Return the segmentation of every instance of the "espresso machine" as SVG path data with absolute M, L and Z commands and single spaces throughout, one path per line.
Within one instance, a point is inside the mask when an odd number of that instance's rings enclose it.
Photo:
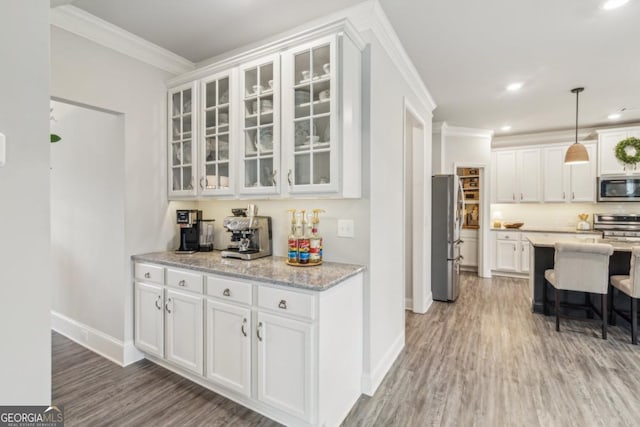
M 202 219 L 202 211 L 198 210 L 176 210 L 176 221 L 180 228 L 180 247 L 174 252 L 185 254 L 195 253 L 199 250 L 200 240 L 200 223 Z
M 223 225 L 231 234 L 230 243 L 227 249 L 222 251 L 221 256 L 227 258 L 234 258 L 246 260 L 251 260 L 272 255 L 272 232 L 271 217 L 257 215 L 257 207 L 254 205 L 249 205 L 248 209 L 232 209 L 233 216 L 224 217 Z

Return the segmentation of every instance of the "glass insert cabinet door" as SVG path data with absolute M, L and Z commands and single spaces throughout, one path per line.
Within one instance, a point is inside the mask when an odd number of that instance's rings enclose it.
M 241 150 L 242 155 L 240 176 L 242 193 L 275 194 L 279 192 L 280 136 L 280 120 L 279 113 L 280 109 L 279 88 L 280 75 L 278 54 L 242 66 L 240 88 L 244 105 L 240 108 L 242 112 L 242 137 Z
M 176 196 L 190 196 L 196 194 L 195 177 L 197 168 L 196 151 L 196 113 L 195 108 L 197 104 L 195 82 L 169 90 L 168 108 L 169 122 L 169 150 L 168 154 L 169 162 L 169 194 Z
M 202 194 L 232 194 L 234 185 L 233 180 L 233 156 L 232 137 L 234 132 L 230 130 L 234 127 L 232 110 L 234 102 L 234 84 L 235 76 L 231 73 L 223 73 L 203 80 L 201 84 L 201 115 L 202 119 L 201 130 L 202 139 L 200 155 L 201 156 L 199 185 Z
M 289 92 L 287 99 L 290 105 L 290 113 L 287 138 L 290 149 L 287 179 L 290 190 L 293 193 L 337 191 L 337 152 L 338 148 L 337 133 L 335 127 L 337 114 L 336 89 L 336 71 L 335 38 L 331 37 L 291 51 L 286 65 L 288 69 L 285 74 L 289 80 L 287 85 Z

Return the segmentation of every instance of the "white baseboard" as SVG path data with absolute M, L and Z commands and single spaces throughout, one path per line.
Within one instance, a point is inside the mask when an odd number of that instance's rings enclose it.
M 404 347 L 405 341 L 405 335 L 404 330 L 398 337 L 388 350 L 373 371 L 369 373 L 364 372 L 362 379 L 362 392 L 369 396 L 373 396 L 383 380 L 385 376 L 390 369 Z
M 140 360 L 144 359 L 145 355 L 141 351 L 136 348 L 133 341 L 128 341 L 124 344 L 123 353 L 123 366 L 127 366 Z
M 124 347 L 123 342 L 111 336 L 52 310 L 51 313 L 51 328 L 58 333 L 72 340 L 86 348 L 104 357 L 121 366 L 125 366 L 124 359 Z
M 413 309 L 413 299 L 411 298 L 405 298 L 405 309 L 408 310 L 412 311 Z
M 424 310 L 420 311 L 414 311 L 413 300 L 412 298 L 405 298 L 405 309 L 413 312 L 418 314 L 422 314 L 426 313 L 432 304 L 433 303 L 432 294 L 433 293 L 429 292 L 425 299 L 424 306 L 423 304 Z

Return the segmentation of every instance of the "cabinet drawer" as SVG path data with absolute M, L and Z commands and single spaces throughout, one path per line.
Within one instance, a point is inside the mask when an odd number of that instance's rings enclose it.
M 166 283 L 168 286 L 200 293 L 203 293 L 203 275 L 198 273 L 181 270 L 171 269 L 167 268 L 167 279 Z
M 258 306 L 261 308 L 311 319 L 315 318 L 314 300 L 312 295 L 305 294 L 297 292 L 274 288 L 260 286 L 258 289 Z
M 502 240 L 519 240 L 520 238 L 520 232 L 516 231 L 498 231 L 497 234 L 497 239 Z
M 207 284 L 207 295 L 225 300 L 251 305 L 252 303 L 252 285 L 248 283 L 219 276 L 207 276 L 206 280 Z
M 135 279 L 142 281 L 160 284 L 164 284 L 164 268 L 160 266 L 156 265 L 141 263 L 135 263 L 134 268 Z

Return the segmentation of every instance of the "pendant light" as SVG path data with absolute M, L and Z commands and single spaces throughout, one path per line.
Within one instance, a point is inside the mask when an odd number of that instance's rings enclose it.
M 589 156 L 585 146 L 578 142 L 578 115 L 579 95 L 585 88 L 579 87 L 571 90 L 571 92 L 576 94 L 576 118 L 575 141 L 568 149 L 565 155 L 564 164 L 572 164 L 589 163 Z

